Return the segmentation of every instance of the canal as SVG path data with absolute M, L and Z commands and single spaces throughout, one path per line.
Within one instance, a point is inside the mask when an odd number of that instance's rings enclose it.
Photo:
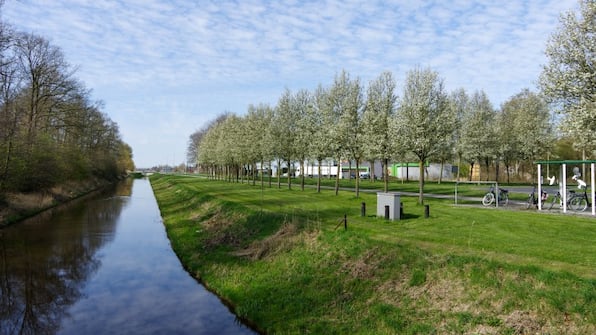
M 124 181 L 108 191 L 42 214 L 26 221 L 0 230 L 0 334 L 256 334 L 241 323 L 217 297 L 208 291 L 184 270 L 169 243 L 149 181 L 144 179 Z

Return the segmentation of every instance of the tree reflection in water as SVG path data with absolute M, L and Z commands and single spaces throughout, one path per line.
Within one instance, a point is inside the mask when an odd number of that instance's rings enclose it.
M 125 195 L 130 195 L 132 183 L 128 181 L 119 184 L 108 193 L 90 198 L 50 211 L 21 223 L 0 230 L 0 334 L 55 334 L 59 329 L 61 321 L 69 307 L 81 298 L 83 286 L 89 278 L 100 266 L 98 251 L 113 240 L 119 215 L 127 202 Z

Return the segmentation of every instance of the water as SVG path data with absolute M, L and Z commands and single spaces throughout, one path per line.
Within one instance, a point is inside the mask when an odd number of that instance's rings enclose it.
M 140 179 L 123 183 L 108 193 L 90 198 L 9 227 L 0 231 L 0 334 L 256 334 L 252 330 L 241 324 L 220 300 L 202 286 L 185 271 L 170 246 L 149 181 Z

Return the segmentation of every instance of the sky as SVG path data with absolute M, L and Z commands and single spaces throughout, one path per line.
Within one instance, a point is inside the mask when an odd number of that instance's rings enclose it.
M 523 89 L 537 90 L 536 84 L 543 65 L 547 62 L 544 52 L 549 37 L 558 27 L 561 13 L 579 8 L 577 0 L 528 0 L 478 1 L 472 0 L 432 1 L 402 0 L 388 1 L 358 0 L 286 1 L 245 0 L 6 0 L 1 12 L 2 20 L 20 31 L 40 35 L 62 50 L 67 61 L 78 70 L 74 76 L 92 90 L 92 99 L 103 101 L 103 111 L 118 124 L 123 140 L 132 147 L 136 166 L 140 168 L 186 163 L 186 151 L 190 135 L 225 111 L 243 115 L 251 104 L 265 103 L 275 107 L 284 90 L 313 90 L 320 84 L 328 88 L 343 69 L 366 86 L 384 71 L 391 71 L 396 79 L 398 97 L 407 72 L 417 67 L 438 71 L 448 92 L 463 87 L 469 94 L 482 89 L 496 108 Z

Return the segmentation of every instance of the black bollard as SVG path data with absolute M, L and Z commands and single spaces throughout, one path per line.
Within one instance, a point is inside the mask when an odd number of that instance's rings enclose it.
M 403 216 L 403 202 L 400 202 L 400 218 L 404 217 Z
M 366 216 L 366 206 L 365 202 L 362 202 L 361 205 L 361 216 L 364 217 Z
M 347 216 L 348 215 L 344 214 L 344 227 L 347 232 Z
M 425 218 L 429 218 L 429 205 L 424 205 L 425 209 L 425 213 L 424 216 Z
M 389 214 L 390 212 L 390 206 L 386 205 L 385 207 L 384 205 L 384 211 L 385 209 L 384 215 L 385 213 L 385 220 L 389 220 L 390 216 Z

